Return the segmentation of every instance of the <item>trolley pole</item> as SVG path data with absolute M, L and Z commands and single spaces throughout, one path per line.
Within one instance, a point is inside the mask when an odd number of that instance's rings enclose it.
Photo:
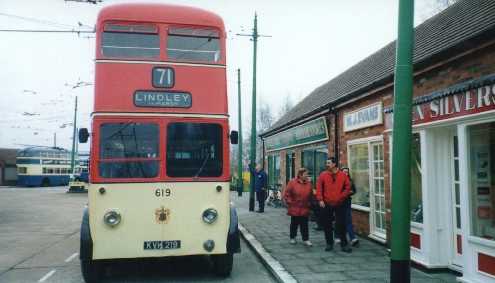
M 410 283 L 410 222 L 411 174 L 411 145 L 413 78 L 413 65 L 412 61 L 414 41 L 414 31 L 413 27 L 414 9 L 414 0 L 399 0 L 399 11 L 398 32 L 395 77 L 393 120 L 393 133 L 392 194 L 391 259 L 390 274 L 392 283 Z
M 74 172 L 75 162 L 75 156 L 76 138 L 76 131 L 77 113 L 77 97 L 76 95 L 75 102 L 75 106 L 73 124 L 73 138 L 72 142 L 71 159 L 71 174 L 73 177 Z
M 241 100 L 240 69 L 237 69 L 238 82 L 238 129 L 239 133 L 238 160 L 238 196 L 242 196 L 243 190 L 243 178 L 242 174 L 243 170 L 242 153 L 243 146 L 242 129 Z

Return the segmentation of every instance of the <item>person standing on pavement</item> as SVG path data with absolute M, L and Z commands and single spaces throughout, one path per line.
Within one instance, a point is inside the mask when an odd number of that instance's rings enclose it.
M 352 195 L 356 194 L 356 189 L 354 184 L 350 175 L 350 170 L 348 167 L 344 167 L 340 170 L 343 172 L 348 176 L 351 188 L 351 195 L 345 200 L 344 204 L 346 208 L 346 231 L 349 236 L 349 239 L 351 243 L 351 245 L 355 247 L 359 245 L 359 240 L 357 239 L 353 229 L 352 216 L 352 210 L 351 206 L 352 202 Z
M 267 179 L 268 181 L 267 175 L 262 169 L 261 165 L 257 164 L 255 168 L 250 167 L 250 171 L 254 176 L 254 183 L 256 195 L 256 198 L 258 202 L 258 208 L 257 212 L 259 213 L 263 213 L 264 212 L 264 208 L 265 202 L 267 195 Z
M 309 179 L 308 171 L 304 168 L 300 168 L 297 172 L 297 176 L 288 183 L 284 193 L 283 197 L 288 207 L 288 215 L 291 216 L 290 231 L 290 244 L 296 244 L 297 230 L 299 226 L 304 245 L 311 247 L 312 244 L 309 240 L 308 221 L 310 210 L 310 199 L 312 195 L 312 185 Z
M 344 203 L 351 193 L 349 177 L 338 169 L 335 159 L 332 157 L 327 159 L 326 164 L 326 170 L 321 173 L 318 178 L 317 183 L 316 197 L 322 210 L 320 211 L 321 223 L 323 225 L 326 243 L 325 251 L 332 251 L 334 242 L 333 231 L 333 226 L 330 219 L 335 218 L 337 234 L 341 240 L 340 243 L 342 252 L 352 252 L 352 250 L 349 246 L 345 234 L 346 212 Z

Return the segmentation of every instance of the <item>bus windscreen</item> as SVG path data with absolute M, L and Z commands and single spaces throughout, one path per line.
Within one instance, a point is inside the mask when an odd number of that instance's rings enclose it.
M 100 126 L 100 149 L 99 172 L 101 177 L 106 178 L 153 178 L 158 176 L 159 168 L 159 125 L 151 123 L 133 123 L 105 123 Z
M 167 150 L 166 169 L 168 177 L 218 177 L 222 175 L 223 162 L 222 145 L 222 128 L 219 124 L 199 123 L 170 123 L 167 128 Z
M 218 32 L 214 30 L 204 29 L 180 28 L 171 28 L 169 30 L 167 44 L 167 56 L 169 59 L 185 61 L 193 61 L 213 63 L 220 61 L 220 44 Z

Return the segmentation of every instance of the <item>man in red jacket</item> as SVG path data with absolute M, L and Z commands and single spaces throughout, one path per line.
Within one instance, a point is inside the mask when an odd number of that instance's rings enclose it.
M 326 242 L 326 246 L 325 251 L 332 251 L 334 242 L 332 219 L 335 219 L 337 233 L 341 241 L 341 250 L 345 252 L 350 252 L 352 251 L 348 244 L 345 231 L 346 216 L 344 202 L 351 193 L 349 177 L 345 173 L 339 170 L 335 161 L 335 158 L 331 157 L 326 162 L 327 169 L 320 174 L 317 181 L 316 192 L 316 197 L 319 202 L 321 209 L 320 217 L 324 230 Z

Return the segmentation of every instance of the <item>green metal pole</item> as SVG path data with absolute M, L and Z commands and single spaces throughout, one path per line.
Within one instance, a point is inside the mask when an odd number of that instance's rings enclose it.
M 413 65 L 412 61 L 414 42 L 414 31 L 413 27 L 414 11 L 414 0 L 399 0 L 399 17 L 397 47 L 395 78 L 393 119 L 393 149 L 392 172 L 392 196 L 391 251 L 391 282 L 396 283 L 406 283 L 410 282 L 410 222 L 411 174 L 411 153 L 412 109 L 413 81 Z
M 75 165 L 75 156 L 76 138 L 76 132 L 77 114 L 77 97 L 76 95 L 75 104 L 74 116 L 73 125 L 73 138 L 72 142 L 71 159 L 71 174 L 73 177 Z
M 241 99 L 240 73 L 240 69 L 237 69 L 238 81 L 238 124 L 239 138 L 239 142 L 238 151 L 239 149 L 238 158 L 238 195 L 242 197 L 243 187 L 243 180 L 242 176 L 243 168 L 242 163 L 243 165 L 242 158 L 243 141 L 242 134 L 242 130 Z
M 253 171 L 256 164 L 256 69 L 257 47 L 257 40 L 258 36 L 257 27 L 257 16 L 255 12 L 253 35 L 253 79 L 252 102 L 252 118 L 251 122 L 252 124 L 251 131 L 250 164 Z M 255 175 L 251 174 L 250 182 L 251 186 L 250 185 L 250 190 L 249 211 L 254 211 L 254 202 L 255 204 L 254 193 L 255 190 L 254 185 L 254 176 Z

